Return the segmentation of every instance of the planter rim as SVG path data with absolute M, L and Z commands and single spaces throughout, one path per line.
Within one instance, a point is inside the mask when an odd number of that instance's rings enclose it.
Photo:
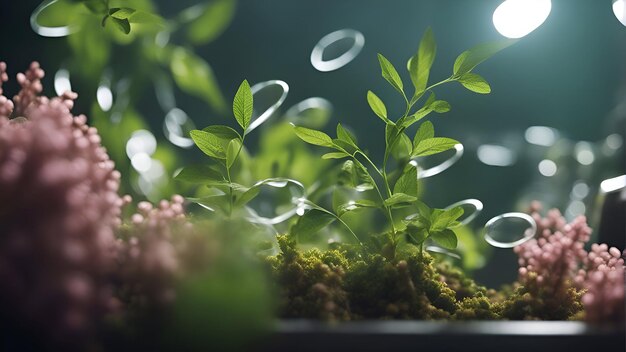
M 304 319 L 283 319 L 276 322 L 274 331 L 280 334 L 308 334 L 373 335 L 462 335 L 525 336 L 612 336 L 625 334 L 624 324 L 603 324 L 599 325 L 576 321 L 467 321 L 463 322 L 457 321 L 420 321 L 414 320 L 404 321 L 398 320 L 378 321 L 326 322 Z

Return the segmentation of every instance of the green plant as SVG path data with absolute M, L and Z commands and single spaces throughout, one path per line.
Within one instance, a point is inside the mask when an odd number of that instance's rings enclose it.
M 162 109 L 162 117 L 179 110 L 176 101 L 175 87 L 204 103 L 219 115 L 226 113 L 226 104 L 211 65 L 197 53 L 197 49 L 212 42 L 227 28 L 235 14 L 236 0 L 206 0 L 186 8 L 171 16 L 161 16 L 154 0 L 46 0 L 36 10 L 32 29 L 45 36 L 40 29 L 48 27 L 65 30 L 66 40 L 56 52 L 63 53 L 61 68 L 71 80 L 72 88 L 81 92 L 78 109 L 89 111 L 90 124 L 98 129 L 111 156 L 125 176 L 122 188 L 124 193 L 137 194 L 156 200 L 180 191 L 168 177 L 180 166 L 181 155 L 177 148 L 191 145 L 159 143 L 151 157 L 151 165 L 161 165 L 160 177 L 150 176 L 132 166 L 126 151 L 127 142 L 136 130 L 148 130 L 158 137 L 161 129 L 167 127 L 166 137 L 172 141 L 171 134 L 180 139 L 186 139 L 185 125 L 178 126 L 180 131 L 169 131 L 169 125 L 160 120 L 148 119 L 156 113 L 145 101 L 151 101 Z M 109 95 L 108 102 L 102 104 L 99 94 Z M 150 186 L 141 188 L 142 181 Z M 150 94 L 153 88 L 156 95 Z
M 351 186 L 370 187 L 377 193 L 377 199 L 351 200 L 347 203 L 335 205 L 333 215 L 340 219 L 343 214 L 361 208 L 374 208 L 384 212 L 388 222 L 387 232 L 377 238 L 378 248 L 390 258 L 394 258 L 397 246 L 402 243 L 411 243 L 422 247 L 424 242 L 430 238 L 444 248 L 453 249 L 457 247 L 457 238 L 453 229 L 461 224 L 457 220 L 464 214 L 460 206 L 452 209 L 432 209 L 418 199 L 418 163 L 415 158 L 441 153 L 460 143 L 452 138 L 435 137 L 433 124 L 429 121 L 421 123 L 412 140 L 407 134 L 408 129 L 428 116 L 431 112 L 444 113 L 450 110 L 450 104 L 446 101 L 437 99 L 432 89 L 445 83 L 458 82 L 471 91 L 483 94 L 489 93 L 491 89 L 485 79 L 472 71 L 479 64 L 500 50 L 512 44 L 510 40 L 480 45 L 464 52 L 456 58 L 451 76 L 439 82 L 428 85 L 430 70 L 435 58 L 436 44 L 432 31 L 428 29 L 422 38 L 417 53 L 407 61 L 407 68 L 415 92 L 408 96 L 402 80 L 392 63 L 379 53 L 378 58 L 383 78 L 401 95 L 407 105 L 404 114 L 395 121 L 389 118 L 385 104 L 374 92 L 368 91 L 367 100 L 372 110 L 385 124 L 385 149 L 382 167 L 378 167 L 358 145 L 355 137 L 338 123 L 335 139 L 323 132 L 295 125 L 295 133 L 305 142 L 334 150 L 321 156 L 326 159 L 350 159 L 344 163 L 344 168 L 352 171 L 357 184 Z M 292 234 L 296 236 L 316 230 L 330 221 L 329 211 L 314 206 L 312 210 L 303 215 L 292 229 Z M 416 214 L 400 221 L 394 214 L 397 209 L 412 207 L 418 209 Z M 431 93 L 419 109 L 417 104 L 427 93 Z M 391 160 L 395 161 L 395 168 L 390 170 Z

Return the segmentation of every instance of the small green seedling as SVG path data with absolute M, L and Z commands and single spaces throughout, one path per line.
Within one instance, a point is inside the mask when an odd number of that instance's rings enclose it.
M 441 153 L 453 148 L 459 141 L 445 137 L 436 137 L 433 124 L 429 121 L 422 121 L 431 113 L 446 113 L 452 108 L 447 101 L 437 99 L 432 89 L 445 83 L 456 82 L 473 92 L 487 94 L 492 90 L 486 80 L 472 71 L 479 64 L 515 41 L 510 40 L 480 45 L 464 52 L 456 58 L 451 76 L 439 82 L 428 85 L 430 71 L 436 55 L 436 43 L 432 32 L 429 28 L 422 38 L 417 53 L 409 59 L 406 66 L 414 89 L 412 95 L 408 95 L 403 81 L 393 64 L 382 55 L 377 54 L 382 76 L 402 97 L 406 104 L 405 114 L 394 120 L 389 117 L 385 103 L 372 91 L 367 91 L 367 101 L 373 112 L 385 125 L 385 149 L 382 166 L 378 167 L 358 145 L 356 138 L 339 123 L 336 129 L 336 138 L 332 138 L 324 132 L 303 127 L 295 126 L 295 133 L 305 142 L 333 150 L 321 156 L 325 159 L 348 159 L 343 166 L 351 170 L 361 186 L 368 185 L 377 192 L 378 200 L 353 200 L 348 203 L 335 207 L 335 216 L 339 218 L 346 213 L 361 208 L 379 208 L 388 220 L 388 234 L 383 237 L 387 243 L 379 247 L 393 254 L 400 243 L 411 243 L 422 247 L 425 240 L 430 238 L 444 248 L 453 249 L 457 247 L 457 237 L 452 229 L 460 224 L 457 220 L 464 213 L 460 207 L 447 210 L 430 208 L 418 199 L 418 167 L 415 158 Z M 317 231 L 332 220 L 322 211 L 316 208 L 302 216 L 291 230 L 292 235 L 298 236 L 311 231 Z M 401 221 L 394 218 L 395 210 L 412 206 L 420 210 L 414 217 Z M 412 139 L 405 132 L 419 121 L 420 125 Z M 389 164 L 395 160 L 395 168 L 390 170 Z M 425 101 L 418 107 L 418 102 L 426 95 Z

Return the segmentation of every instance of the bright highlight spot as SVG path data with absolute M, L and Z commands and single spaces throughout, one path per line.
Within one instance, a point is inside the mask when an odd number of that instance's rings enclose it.
M 538 169 L 541 174 L 545 176 L 550 177 L 555 175 L 557 171 L 557 166 L 555 162 L 551 160 L 545 159 L 538 164 Z
M 113 102 L 113 95 L 109 87 L 102 85 L 98 87 L 96 97 L 97 97 L 97 101 L 102 110 L 106 112 L 110 110 L 112 106 Z
M 69 71 L 65 69 L 59 69 L 56 73 L 54 79 L 54 86 L 56 94 L 60 97 L 64 93 L 72 90 L 71 86 L 70 77 Z
M 578 142 L 575 147 L 576 153 L 576 158 L 579 163 L 583 165 L 588 165 L 592 164 L 595 160 L 595 156 L 591 148 L 590 143 L 586 142 Z
M 515 153 L 511 150 L 503 146 L 486 144 L 478 147 L 477 152 L 478 159 L 485 164 L 492 166 L 507 166 L 511 165 L 515 162 L 516 158 Z
M 626 26 L 626 0 L 614 0 L 613 5 L 612 4 L 613 11 L 617 19 L 625 26 Z
M 626 188 L 626 175 L 622 175 L 617 177 L 616 177 L 602 181 L 600 185 L 600 188 L 602 192 L 607 193 L 613 192 L 622 189 Z
M 144 130 L 137 130 L 132 134 L 130 139 L 126 142 L 126 152 L 128 157 L 132 159 L 136 154 L 144 153 L 149 156 L 153 154 L 156 150 L 157 144 L 156 140 L 154 136 L 150 131 Z
M 552 146 L 556 141 L 558 137 L 558 134 L 556 130 L 552 128 L 544 126 L 530 126 L 525 132 L 525 138 L 527 142 L 533 144 L 541 146 Z
M 540 26 L 547 18 L 551 11 L 551 0 L 506 0 L 496 8 L 493 14 L 493 22 L 495 27 L 499 33 L 508 38 L 520 38 L 525 36 Z
M 131 163 L 132 165 L 138 172 L 143 173 L 147 172 L 150 168 L 152 163 L 152 161 L 151 157 L 147 154 L 142 152 L 142 153 L 135 154 L 131 159 Z
M 584 182 L 583 181 L 579 181 L 574 184 L 570 196 L 572 199 L 579 200 L 583 199 L 588 196 L 590 190 L 588 185 Z

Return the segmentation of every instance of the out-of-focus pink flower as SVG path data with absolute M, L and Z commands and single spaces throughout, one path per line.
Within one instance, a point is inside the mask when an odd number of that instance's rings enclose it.
M 624 261 L 619 250 L 615 247 L 610 248 L 605 244 L 593 244 L 589 253 L 583 248 L 590 238 L 591 230 L 587 225 L 585 217 L 579 216 L 568 224 L 557 209 L 550 210 L 544 219 L 539 213 L 541 207 L 537 202 L 531 206 L 532 215 L 538 225 L 538 233 L 536 238 L 514 248 L 519 258 L 519 282 L 532 289 L 535 294 L 557 297 L 564 294 L 570 288 L 585 290 L 582 299 L 586 319 L 592 321 L 624 321 Z
M 117 245 L 114 232 L 120 223 L 121 207 L 124 201 L 118 195 L 120 175 L 100 143 L 100 137 L 95 128 L 86 126 L 86 116 L 73 116 L 70 110 L 77 95 L 68 91 L 60 97 L 50 99 L 37 95 L 42 91 L 41 80 L 45 72 L 34 62 L 25 74 L 17 74 L 21 90 L 12 101 L 0 95 L 0 250 L 0 310 L 11 317 L 17 317 L 21 323 L 57 338 L 67 339 L 90 331 L 92 323 L 114 308 L 116 304 L 110 284 L 110 275 L 115 263 Z M 7 81 L 6 65 L 0 62 L 0 81 Z

